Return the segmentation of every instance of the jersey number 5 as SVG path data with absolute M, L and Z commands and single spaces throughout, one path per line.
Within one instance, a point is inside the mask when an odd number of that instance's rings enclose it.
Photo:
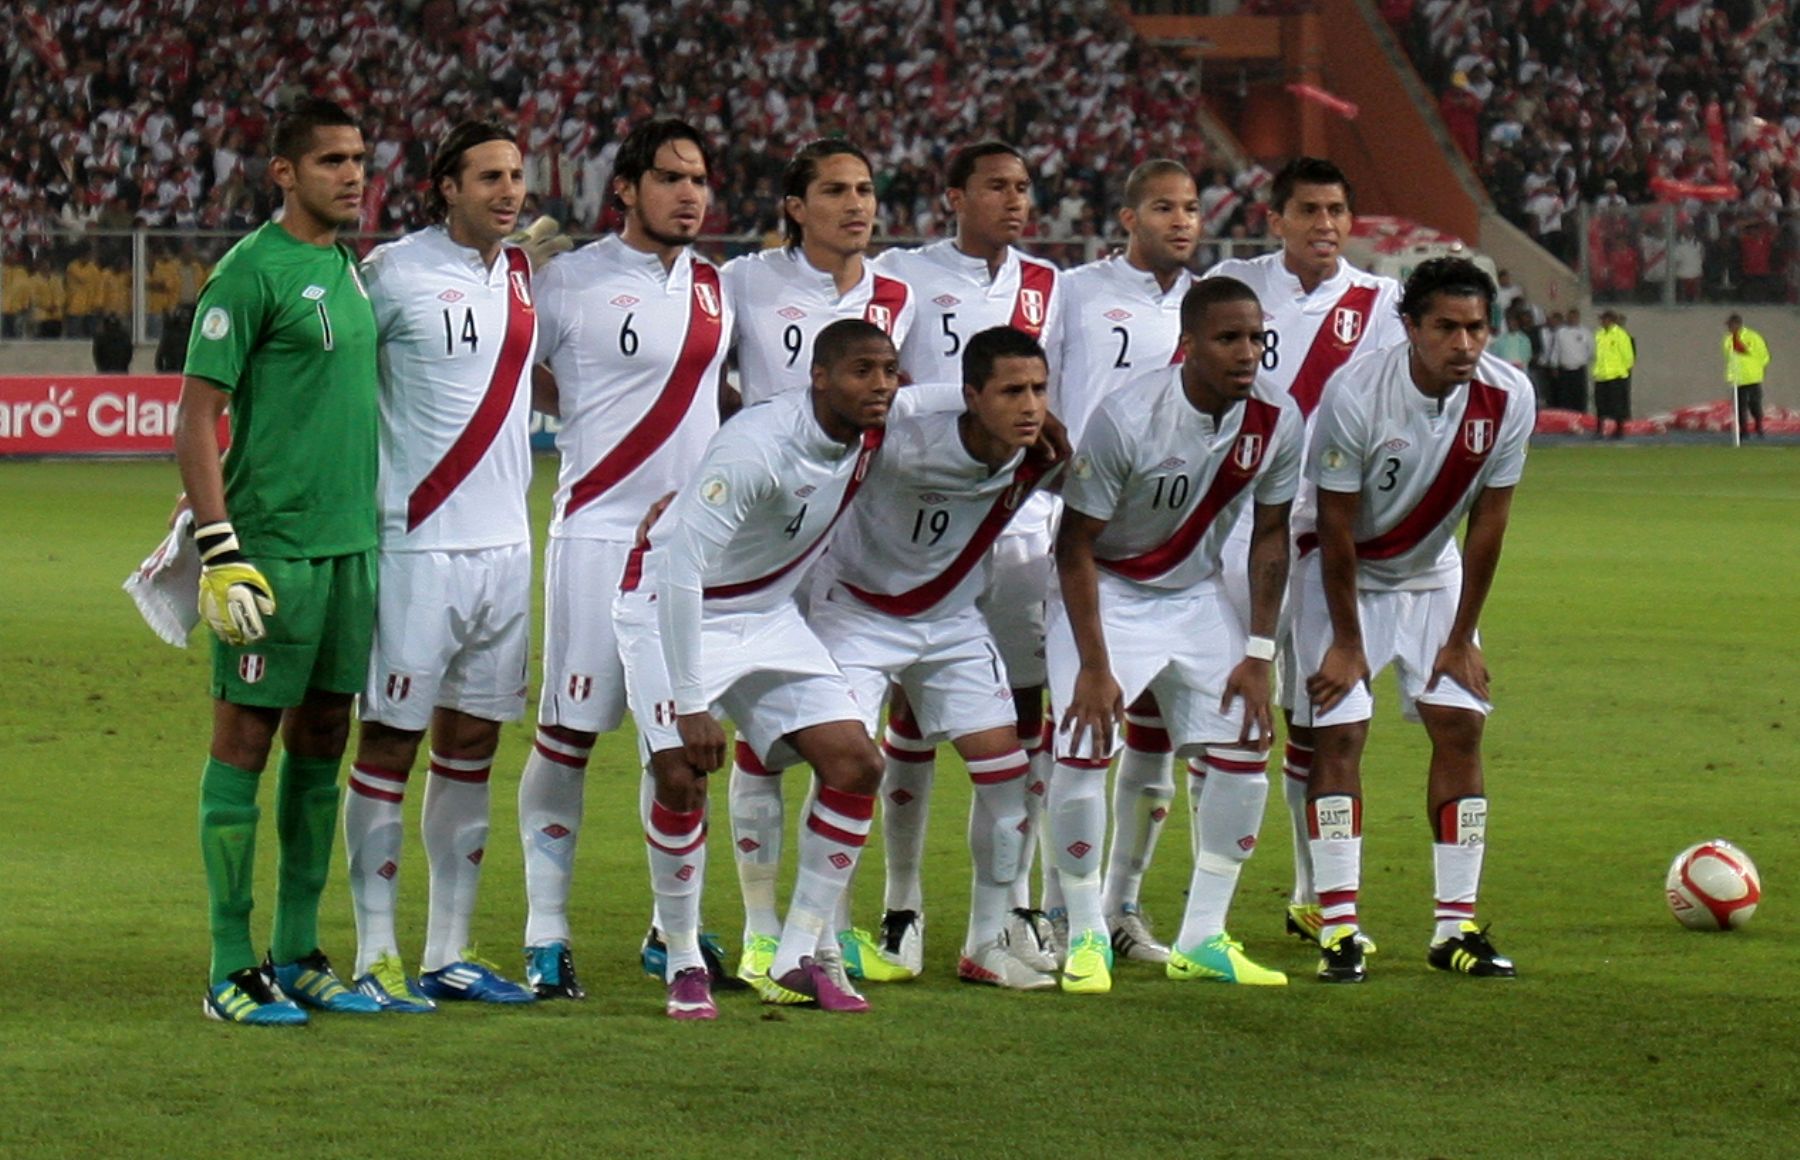
M 479 339 L 473 308 L 465 308 L 465 314 L 462 323 L 460 336 L 456 335 L 453 328 L 452 311 L 446 307 L 442 314 L 447 356 L 456 354 L 456 342 L 460 341 L 467 345 L 470 354 L 478 351 Z

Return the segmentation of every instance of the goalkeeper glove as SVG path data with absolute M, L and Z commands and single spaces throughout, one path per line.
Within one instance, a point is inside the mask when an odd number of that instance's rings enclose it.
M 515 244 L 525 251 L 534 270 L 540 269 L 554 257 L 573 248 L 575 243 L 567 234 L 562 232 L 560 223 L 556 219 L 546 216 L 540 216 L 527 228 L 508 236 L 505 241 Z
M 262 617 L 276 613 L 276 602 L 268 581 L 242 554 L 234 529 L 227 520 L 194 528 L 194 536 L 202 566 L 197 607 L 213 632 L 226 643 L 241 646 L 261 640 L 267 634 Z

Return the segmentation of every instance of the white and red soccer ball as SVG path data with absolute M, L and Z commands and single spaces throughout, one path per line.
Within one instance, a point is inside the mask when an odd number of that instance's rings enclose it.
M 1673 860 L 1666 879 L 1666 896 L 1673 916 L 1688 929 L 1710 931 L 1738 929 L 1751 919 L 1761 899 L 1760 875 L 1750 857 L 1728 840 L 1715 839 L 1691 845 Z

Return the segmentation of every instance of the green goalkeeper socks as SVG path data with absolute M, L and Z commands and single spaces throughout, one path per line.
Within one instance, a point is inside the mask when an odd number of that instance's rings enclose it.
M 277 828 L 280 852 L 277 901 L 272 940 L 272 958 L 278 964 L 291 963 L 319 948 L 318 917 L 320 901 L 327 879 L 338 815 L 340 759 L 303 758 L 285 752 L 280 762 L 277 789 Z
M 199 834 L 208 887 L 212 945 L 211 982 L 218 983 L 234 972 L 257 964 L 249 929 L 256 830 L 260 812 L 255 802 L 259 775 L 209 757 L 204 768 L 200 791 Z

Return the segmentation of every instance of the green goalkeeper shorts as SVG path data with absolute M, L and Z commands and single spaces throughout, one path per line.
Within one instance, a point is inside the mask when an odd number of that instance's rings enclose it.
M 366 681 L 376 608 L 376 550 L 316 559 L 253 561 L 271 585 L 278 611 L 263 618 L 268 635 L 253 644 L 235 647 L 215 638 L 211 690 L 213 697 L 233 704 L 270 708 L 299 706 L 309 688 L 348 694 L 360 693 Z

